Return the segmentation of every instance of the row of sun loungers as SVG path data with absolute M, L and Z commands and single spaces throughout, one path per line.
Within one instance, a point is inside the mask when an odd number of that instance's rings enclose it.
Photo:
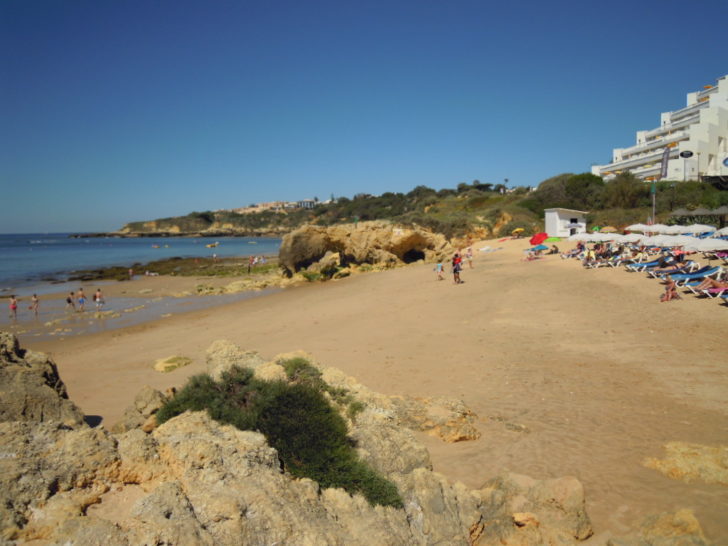
M 687 260 L 680 263 L 672 254 L 672 249 L 654 248 L 646 250 L 655 258 L 647 261 L 635 261 L 622 255 L 618 255 L 607 258 L 592 260 L 585 260 L 585 253 L 573 251 L 562 255 L 563 259 L 570 258 L 582 259 L 585 268 L 611 267 L 616 268 L 623 266 L 625 271 L 646 273 L 649 278 L 657 278 L 666 283 L 674 282 L 676 288 L 684 289 L 685 293 L 691 292 L 695 295 L 709 299 L 717 299 L 728 306 L 728 272 L 723 266 L 728 264 L 728 252 L 705 254 L 703 256 L 714 261 L 716 257 L 721 265 L 703 265 L 693 260 Z M 707 278 L 727 283 L 726 287 L 719 287 L 699 288 Z M 666 263 L 671 257 L 673 261 Z

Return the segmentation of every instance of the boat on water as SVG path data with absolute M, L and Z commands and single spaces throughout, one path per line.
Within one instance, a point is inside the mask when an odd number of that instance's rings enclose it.
M 154 248 L 160 248 L 160 245 L 156 244 L 152 244 L 151 247 Z
M 257 242 L 255 241 L 248 241 L 248 244 L 257 244 Z
M 218 246 L 219 246 L 220 243 L 219 242 L 215 242 L 206 245 L 207 248 L 214 248 Z

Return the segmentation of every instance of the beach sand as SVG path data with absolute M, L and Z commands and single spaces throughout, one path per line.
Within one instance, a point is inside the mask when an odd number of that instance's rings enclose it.
M 215 339 L 228 339 L 267 358 L 282 352 L 304 349 L 325 365 L 338 367 L 372 389 L 389 394 L 460 397 L 479 417 L 480 440 L 450 444 L 420 434 L 431 453 L 435 470 L 475 488 L 505 469 L 539 478 L 575 475 L 585 486 L 588 510 L 598 536 L 607 531 L 617 534 L 633 529 L 647 514 L 692 507 L 710 539 L 719 544 L 728 534 L 728 487 L 673 480 L 641 464 L 646 457 L 662 457 L 665 442 L 680 441 L 711 445 L 728 445 L 728 358 L 725 345 L 728 310 L 724 305 L 687 296 L 681 301 L 659 303 L 662 287 L 654 280 L 610 268 L 584 270 L 577 261 L 551 256 L 532 262 L 521 261 L 527 240 L 476 243 L 474 269 L 464 268 L 462 285 L 454 285 L 451 277 L 437 282 L 432 264 L 421 264 L 329 282 L 289 288 L 277 293 L 97 334 L 41 342 L 19 336 L 25 347 L 51 353 L 73 400 L 88 415 L 100 416 L 109 428 L 145 383 L 162 390 L 204 370 L 204 352 Z M 104 292 L 146 284 L 162 293 L 177 292 L 184 280 L 159 277 L 121 284 Z M 195 363 L 168 374 L 153 371 L 153 361 L 173 355 L 188 356 Z M 484 245 L 503 249 L 488 253 L 477 251 Z

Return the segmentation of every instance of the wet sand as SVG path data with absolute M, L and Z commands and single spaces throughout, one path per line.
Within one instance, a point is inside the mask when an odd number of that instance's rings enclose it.
M 367 274 L 329 283 L 288 288 L 282 292 L 108 332 L 43 342 L 20 338 L 25 346 L 53 354 L 71 397 L 86 414 L 101 416 L 106 427 L 112 425 L 144 384 L 163 389 L 204 370 L 204 352 L 214 340 L 224 338 L 267 356 L 303 348 L 324 364 L 339 367 L 373 389 L 390 394 L 461 397 L 478 415 L 482 439 L 452 445 L 421 435 L 432 454 L 434 469 L 473 488 L 505 469 L 541 478 L 574 475 L 585 485 L 588 510 L 597 533 L 622 533 L 634 528 L 646 514 L 692 507 L 712 542 L 726 544 L 728 487 L 675 481 L 640 464 L 647 457 L 662 457 L 665 442 L 681 441 L 712 445 L 728 445 L 728 359 L 725 346 L 728 309 L 716 300 L 705 301 L 688 295 L 681 301 L 659 303 L 660 285 L 644 276 L 610 268 L 584 270 L 576 261 L 550 256 L 534 262 L 520 261 L 526 240 L 476 244 L 475 269 L 463 271 L 464 284 L 436 280 L 431 265 L 419 264 L 378 274 Z M 151 370 L 154 360 L 172 355 L 192 357 L 194 365 L 164 375 Z M 489 254 L 476 250 L 486 244 L 504 249 Z

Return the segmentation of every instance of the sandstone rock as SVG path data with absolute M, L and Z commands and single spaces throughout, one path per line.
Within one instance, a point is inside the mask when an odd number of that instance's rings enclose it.
M 691 510 L 684 509 L 674 513 L 665 513 L 647 517 L 642 523 L 638 532 L 634 535 L 610 539 L 606 546 L 707 546 L 708 544 L 701 527 Z
M 111 429 L 115 433 L 121 433 L 144 426 L 154 428 L 156 421 L 153 416 L 167 401 L 168 397 L 149 386 L 145 386 L 136 396 L 132 405 L 127 408 L 119 422 L 115 423 Z M 154 421 L 153 426 L 149 421 Z
M 190 365 L 193 362 L 190 358 L 182 356 L 171 356 L 166 358 L 158 359 L 154 365 L 154 369 L 159 372 L 166 373 L 170 372 L 178 368 L 183 367 Z
M 412 228 L 397 227 L 387 222 L 379 221 L 326 227 L 318 226 L 304 226 L 285 236 L 282 241 L 279 256 L 280 265 L 289 276 L 312 266 L 314 270 L 321 271 L 332 266 L 338 256 L 339 265 L 345 267 L 358 264 L 376 264 L 387 267 L 424 260 L 431 261 L 450 255 L 453 250 L 443 235 L 430 232 L 418 227 Z M 328 252 L 328 257 L 321 263 Z
M 400 419 L 402 425 L 425 432 L 430 435 L 437 437 L 448 443 L 478 439 L 481 433 L 473 426 L 477 416 L 461 401 L 442 397 L 433 399 L 423 399 L 407 397 L 393 397 L 396 412 Z
M 584 540 L 592 534 L 591 524 L 586 513 L 583 488 L 577 479 L 569 477 L 539 481 L 526 476 L 509 473 L 489 481 L 479 492 L 482 500 L 481 513 L 481 525 L 475 527 L 472 534 L 478 535 L 473 544 L 569 544 L 579 540 Z
M 642 463 L 647 467 L 657 470 L 670 478 L 684 481 L 688 483 L 695 480 L 715 484 L 728 485 L 728 446 L 710 446 L 680 442 L 671 442 L 665 445 L 666 455 L 664 459 L 648 458 Z
M 327 251 L 321 259 L 310 265 L 307 269 L 313 272 L 320 273 L 325 276 L 330 277 L 335 273 L 341 262 L 340 256 L 338 252 Z
M 254 369 L 263 364 L 264 360 L 255 351 L 244 351 L 228 340 L 217 340 L 211 344 L 206 353 L 206 358 L 207 372 L 211 375 L 214 380 L 219 380 L 222 373 L 234 365 L 242 367 L 246 367 Z
M 68 398 L 65 385 L 61 380 L 55 365 L 48 357 L 29 351 L 20 351 L 16 337 L 3 331 L 0 336 L 0 421 L 55 421 L 71 426 L 83 423 L 83 415 Z

